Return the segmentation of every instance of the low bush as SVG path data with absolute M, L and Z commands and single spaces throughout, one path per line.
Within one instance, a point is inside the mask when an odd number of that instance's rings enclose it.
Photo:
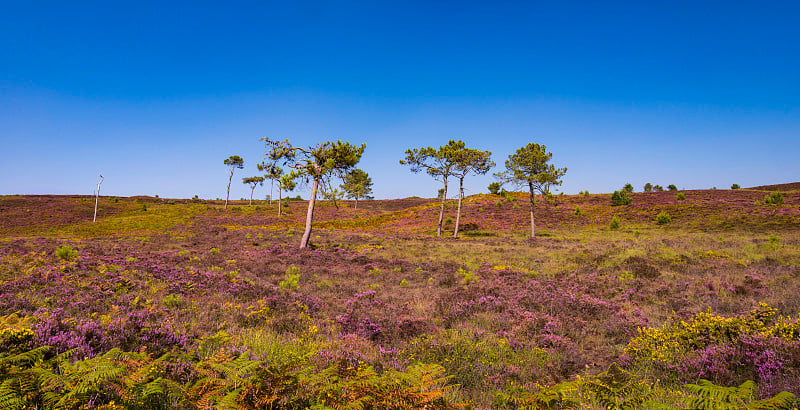
M 774 192 L 771 194 L 769 194 L 765 196 L 763 203 L 766 205 L 770 205 L 779 206 L 783 204 L 784 202 L 784 198 L 782 193 L 780 192 Z
M 630 197 L 628 191 L 623 190 L 614 192 L 611 197 L 611 202 L 612 206 L 617 206 L 628 205 L 632 203 L 632 199 Z
M 74 259 L 77 255 L 77 251 L 73 250 L 69 245 L 65 245 L 58 248 L 55 253 L 58 258 L 67 261 Z
M 671 217 L 668 213 L 662 212 L 661 212 L 656 216 L 656 220 L 657 224 L 662 225 L 668 224 L 672 221 Z
M 686 198 L 685 194 L 683 192 L 679 192 L 681 193 L 676 194 L 676 199 L 679 200 L 685 200 Z

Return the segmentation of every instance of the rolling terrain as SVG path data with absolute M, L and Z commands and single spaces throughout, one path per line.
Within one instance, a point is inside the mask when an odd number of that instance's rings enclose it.
M 455 201 L 447 202 L 444 237 L 435 238 L 439 201 L 416 198 L 351 202 L 318 202 L 310 249 L 298 249 L 307 202 L 289 201 L 286 215 L 277 216 L 277 204 L 235 202 L 224 212 L 220 201 L 101 197 L 97 222 L 92 224 L 93 196 L 0 196 L 0 368 L 4 369 L 0 402 L 15 394 L 30 406 L 156 408 L 183 407 L 301 408 L 318 404 L 338 408 L 357 401 L 367 408 L 439 408 L 608 407 L 608 399 L 633 406 L 685 408 L 694 391 L 690 386 L 705 378 L 718 386 L 739 386 L 751 379 L 758 386 L 753 401 L 800 393 L 800 192 L 784 190 L 781 205 L 763 204 L 772 189 L 682 191 L 684 200 L 674 192 L 633 193 L 631 205 L 612 207 L 609 194 L 536 197 L 537 238 L 531 240 L 528 194 L 476 195 L 465 198 L 459 238 L 452 238 Z M 597 387 L 610 378 L 628 387 L 610 393 Z M 86 369 L 108 369 L 102 375 Z

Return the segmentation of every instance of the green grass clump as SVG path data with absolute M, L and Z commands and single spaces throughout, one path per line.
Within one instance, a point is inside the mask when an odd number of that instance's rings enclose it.
M 77 251 L 73 250 L 69 245 L 65 245 L 58 248 L 55 253 L 58 258 L 67 261 L 74 259 L 77 255 Z

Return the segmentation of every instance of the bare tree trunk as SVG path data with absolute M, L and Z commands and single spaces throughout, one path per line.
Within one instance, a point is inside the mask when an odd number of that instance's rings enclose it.
M 100 173 L 100 178 L 101 178 L 97 185 L 96 198 L 94 212 L 93 223 L 96 222 L 96 218 L 98 205 L 100 186 L 105 178 Z
M 271 206 L 273 195 L 274 179 L 270 179 L 271 183 L 270 190 L 269 203 Z M 280 191 L 280 186 L 279 189 Z
M 249 205 L 250 207 L 252 204 L 253 193 L 255 188 L 255 186 L 254 184 L 251 188 L 251 191 Z
M 442 224 L 443 220 L 443 216 L 445 203 L 447 192 L 447 178 L 446 174 L 443 178 L 444 185 L 444 189 L 441 200 L 440 212 L 438 220 L 437 231 L 437 237 L 441 237 Z
M 281 216 L 282 212 L 282 208 L 281 210 L 282 204 L 282 191 L 280 187 L 280 185 L 278 189 L 279 194 L 278 209 L 278 216 Z
M 229 198 L 230 187 L 232 179 L 234 173 L 233 166 L 230 173 L 229 181 L 227 187 L 226 198 L 224 206 L 224 210 L 227 209 L 227 206 Z
M 462 176 L 459 181 L 459 195 L 458 200 L 457 215 L 455 223 L 454 233 L 453 237 L 456 238 L 458 237 L 460 219 L 460 215 L 462 207 L 463 191 L 463 182 L 464 178 Z
M 309 201 L 306 219 L 305 230 L 300 243 L 300 248 L 306 248 L 308 245 L 312 229 L 312 223 L 314 207 L 319 184 L 319 179 L 318 177 L 313 180 L 311 195 Z
M 355 204 L 354 209 L 357 209 L 358 203 L 358 196 L 355 196 Z
M 535 238 L 535 223 L 534 216 L 535 200 L 535 196 L 534 189 L 532 185 L 529 185 L 530 199 L 530 206 L 531 228 L 531 238 Z

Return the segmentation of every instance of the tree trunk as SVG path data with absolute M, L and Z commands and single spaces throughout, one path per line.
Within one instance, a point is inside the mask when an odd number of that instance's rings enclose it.
M 312 224 L 314 207 L 319 184 L 319 176 L 313 180 L 311 195 L 309 199 L 308 209 L 307 212 L 305 230 L 300 243 L 300 248 L 306 248 L 308 245 L 312 229 Z
M 278 189 L 279 194 L 278 211 L 278 216 L 281 216 L 282 214 L 282 191 L 280 187 L 280 185 Z
M 354 209 L 357 209 L 358 203 L 358 196 L 356 196 L 355 199 L 355 205 Z
M 460 215 L 462 207 L 463 191 L 463 182 L 464 178 L 462 176 L 459 180 L 459 195 L 458 200 L 457 215 L 455 223 L 454 233 L 453 237 L 456 238 L 458 237 L 460 219 Z
M 531 238 L 535 238 L 535 222 L 534 217 L 535 199 L 535 195 L 533 186 L 529 184 L 530 200 L 530 206 L 531 228 Z
M 271 206 L 273 195 L 274 181 L 275 183 L 274 179 L 270 179 L 271 183 L 270 190 L 269 203 Z M 280 187 L 279 188 L 280 190 Z
M 225 209 L 226 211 L 229 198 L 230 187 L 232 179 L 234 172 L 232 167 L 230 174 L 229 181 L 227 187 L 226 197 L 224 207 L 224 211 Z
M 438 217 L 437 233 L 437 237 L 441 237 L 442 224 L 443 220 L 443 216 L 445 203 L 447 192 L 447 176 L 444 176 L 443 180 L 444 184 L 444 190 L 442 195 L 439 218 Z
M 249 205 L 250 207 L 252 204 L 253 193 L 255 188 L 255 184 L 252 188 L 251 186 L 251 191 Z
M 100 174 L 101 179 L 98 183 L 97 187 L 95 204 L 94 211 L 93 223 L 96 222 L 96 218 L 98 205 L 99 195 L 100 186 L 104 179 Z

